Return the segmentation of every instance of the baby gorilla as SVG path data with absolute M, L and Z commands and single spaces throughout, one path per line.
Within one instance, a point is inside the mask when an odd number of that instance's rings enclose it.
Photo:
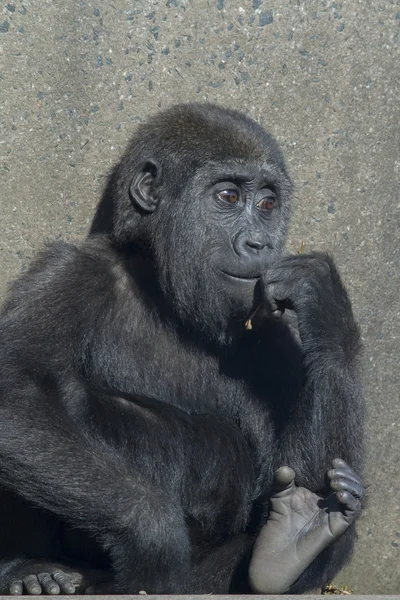
M 342 460 L 337 459 L 332 462 L 333 468 L 327 474 L 332 494 L 324 499 L 303 487 L 295 486 L 295 472 L 289 467 L 283 466 L 275 473 L 273 494 L 270 500 L 270 510 L 267 522 L 256 539 L 249 568 L 249 581 L 254 592 L 260 594 L 283 594 L 290 591 L 290 587 L 321 552 L 345 532 L 361 511 L 361 502 L 364 496 L 364 489 L 360 480 L 351 468 Z M 50 570 L 48 562 L 45 566 L 48 572 L 42 572 L 44 564 L 40 562 L 31 561 L 25 563 L 18 575 L 19 579 L 11 581 L 8 592 L 12 595 L 64 594 L 68 595 L 76 593 L 106 594 L 112 591 L 109 573 L 98 570 L 77 567 L 66 573 L 65 566 L 55 563 Z
M 362 498 L 364 404 L 359 369 L 360 336 L 349 298 L 332 257 L 324 253 L 286 254 L 285 247 L 293 186 L 283 156 L 275 140 L 255 122 L 239 112 L 212 105 L 188 104 L 161 111 L 139 126 L 122 159 L 111 174 L 87 240 L 75 245 L 58 241 L 48 247 L 13 286 L 0 316 L 0 593 L 65 593 L 88 588 L 98 593 L 105 588 L 87 568 L 107 570 L 113 594 L 246 594 L 252 591 L 303 593 L 323 587 L 349 561 L 355 537 L 355 522 Z M 80 539 L 70 547 L 69 530 Z

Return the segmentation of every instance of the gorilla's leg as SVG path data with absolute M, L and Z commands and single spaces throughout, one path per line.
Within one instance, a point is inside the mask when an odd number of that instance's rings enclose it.
M 183 515 L 201 512 L 204 522 L 213 522 L 214 515 L 223 512 L 228 497 L 236 515 L 226 526 L 235 533 L 240 529 L 239 523 L 247 514 L 253 474 L 251 460 L 246 441 L 238 429 L 222 419 L 205 415 L 190 415 L 175 407 L 151 399 L 104 397 L 98 396 L 89 413 L 96 436 L 80 438 L 80 428 L 56 439 L 38 423 L 34 433 L 19 423 L 25 439 L 31 443 L 45 440 L 52 462 L 36 465 L 33 452 L 26 452 L 17 469 L 11 470 L 11 461 L 6 461 L 8 477 L 18 477 L 20 488 L 32 503 L 47 510 L 74 528 L 85 531 L 111 559 L 115 579 L 112 591 L 144 591 L 165 593 L 171 590 L 186 591 L 191 586 L 189 532 Z M 36 575 L 28 580 L 31 588 L 37 589 L 39 573 L 53 573 L 44 567 L 38 570 L 31 567 L 21 575 L 7 576 L 7 571 L 0 571 L 0 584 L 22 582 L 13 588 L 18 593 L 27 589 L 26 576 Z M 17 545 L 16 554 L 31 558 L 43 556 L 49 564 L 72 555 L 70 547 L 61 545 L 57 553 L 50 547 L 44 554 L 30 553 L 29 532 L 26 540 Z M 229 581 L 243 543 L 239 541 L 221 552 L 233 558 L 220 565 L 218 583 L 224 570 L 224 581 Z M 192 466 L 200 455 L 208 466 L 206 477 L 198 477 Z M 83 547 L 77 558 L 98 567 Z M 161 441 L 159 446 L 154 440 L 151 447 L 154 462 L 147 460 L 148 439 Z M 173 463 L 178 484 L 171 488 L 169 472 Z M 210 480 L 218 489 L 218 498 L 209 495 Z M 13 433 L 10 443 L 20 438 Z M 50 587 L 54 583 L 46 577 L 45 581 Z M 4 441 L 4 434 L 0 441 L 0 452 Z M 65 455 L 69 456 L 69 462 L 65 463 Z
M 250 585 L 255 592 L 265 594 L 276 594 L 290 592 L 290 588 L 305 570 L 322 551 L 338 538 L 353 524 L 361 509 L 361 501 L 364 496 L 363 485 L 352 469 L 342 460 L 337 459 L 332 462 L 333 469 L 328 471 L 327 475 L 332 493 L 324 498 L 302 487 L 296 486 L 294 482 L 295 473 L 290 467 L 282 467 L 276 472 L 274 484 L 275 492 L 271 498 L 271 508 L 267 522 L 261 531 L 255 543 L 249 570 Z
M 48 415 L 41 409 L 35 412 L 30 410 L 30 421 L 26 421 L 21 415 L 13 419 L 13 428 L 3 428 L 0 438 L 1 469 L 3 480 L 8 487 L 17 488 L 20 494 L 31 503 L 50 512 L 75 527 L 82 528 L 95 538 L 104 551 L 109 553 L 117 580 L 116 589 L 131 593 L 153 585 L 156 593 L 179 589 L 180 583 L 187 572 L 189 561 L 189 543 L 187 530 L 182 509 L 174 497 L 169 497 L 141 475 L 139 470 L 134 470 L 122 451 L 112 449 L 99 438 L 84 435 L 80 429 L 73 430 L 67 421 L 55 420 L 53 428 L 49 426 Z M 3 404 L 0 409 L 1 419 L 12 418 L 12 407 Z M 38 456 L 38 447 L 47 449 Z M 141 556 L 142 561 L 138 564 L 135 555 Z M 154 579 L 154 573 L 159 573 L 159 579 Z M 25 442 L 21 450 L 21 438 Z

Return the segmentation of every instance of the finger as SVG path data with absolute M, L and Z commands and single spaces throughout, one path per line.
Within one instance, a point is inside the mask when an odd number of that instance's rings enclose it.
M 9 594 L 12 595 L 22 595 L 23 593 L 23 584 L 22 580 L 18 580 L 11 583 L 9 587 Z
M 337 491 L 346 491 L 354 496 L 359 499 L 363 499 L 365 494 L 364 489 L 362 485 L 352 480 L 343 478 L 344 479 L 332 479 L 330 482 L 330 486 L 332 490 Z
M 343 505 L 345 506 L 346 510 L 353 511 L 358 511 L 360 508 L 360 501 L 355 497 L 353 495 L 346 491 L 339 491 L 336 495 L 337 500 Z
M 327 472 L 330 479 L 347 479 L 353 481 L 362 488 L 362 492 L 360 497 L 365 497 L 365 488 L 363 484 L 362 479 L 343 459 L 336 458 L 332 462 L 333 469 Z
M 295 287 L 294 283 L 280 282 L 275 282 L 273 283 L 264 284 L 263 288 L 264 300 L 267 310 L 274 313 L 278 310 L 282 311 L 286 309 L 290 310 L 294 309 L 293 296 Z M 290 281 L 289 276 L 288 277 L 288 281 Z
M 348 471 L 344 469 L 332 469 L 327 472 L 328 479 L 339 479 L 341 478 L 351 480 L 359 484 L 361 484 L 361 482 L 360 478 L 355 475 L 353 471 L 350 470 Z
M 279 310 L 278 305 L 278 304 L 274 298 L 274 287 L 271 285 L 267 285 L 263 286 L 264 297 L 264 301 L 266 305 L 266 309 L 271 313 L 275 313 Z
M 42 592 L 42 588 L 38 580 L 36 575 L 32 574 L 30 575 L 29 575 L 23 579 L 23 584 L 26 590 L 29 595 L 40 595 Z
M 335 458 L 332 462 L 332 465 L 334 469 L 338 469 L 345 470 L 348 474 L 357 479 L 359 479 L 354 471 L 344 460 L 339 458 Z
M 58 584 L 52 578 L 49 573 L 41 573 L 37 576 L 39 582 L 47 595 L 58 595 L 60 592 L 60 588 Z
M 75 587 L 71 581 L 69 575 L 61 571 L 55 571 L 52 575 L 54 580 L 60 587 L 63 594 L 71 595 L 75 593 Z

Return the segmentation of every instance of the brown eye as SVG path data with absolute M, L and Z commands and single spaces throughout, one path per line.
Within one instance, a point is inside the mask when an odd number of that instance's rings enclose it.
M 219 198 L 224 201 L 233 204 L 237 203 L 239 199 L 239 197 L 238 193 L 234 190 L 224 190 L 218 193 L 218 198 Z
M 262 199 L 257 203 L 257 207 L 263 209 L 270 210 L 274 208 L 276 203 L 275 198 L 271 196 L 269 196 Z

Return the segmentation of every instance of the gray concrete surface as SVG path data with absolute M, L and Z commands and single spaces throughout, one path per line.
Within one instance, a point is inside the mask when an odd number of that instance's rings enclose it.
M 363 594 L 394 594 L 400 591 L 400 455 L 399 351 L 400 281 L 399 211 L 400 151 L 399 129 L 400 111 L 400 0 L 359 0 L 338 1 L 324 0 L 111 0 L 12 0 L 0 3 L 0 244 L 1 260 L 0 295 L 5 295 L 6 283 L 24 270 L 44 238 L 81 239 L 86 233 L 107 172 L 124 147 L 136 123 L 149 114 L 176 102 L 207 100 L 242 109 L 267 126 L 282 144 L 297 185 L 297 199 L 289 246 L 295 251 L 303 238 L 307 249 L 326 249 L 334 255 L 350 291 L 365 343 L 364 364 L 366 393 L 368 404 L 368 462 L 369 504 L 358 527 L 359 541 L 353 562 L 335 581 Z
M 301 600 L 327 600 L 330 596 L 322 595 L 304 595 L 300 596 L 290 595 L 270 595 L 266 596 L 254 595 L 249 596 L 245 595 L 229 596 L 217 595 L 213 596 L 207 595 L 195 595 L 189 596 L 171 595 L 167 596 L 163 595 L 145 595 L 146 600 L 164 600 L 168 597 L 168 600 L 210 600 L 210 598 L 215 598 L 218 600 L 232 600 L 232 598 L 239 600 L 267 600 L 297 600 L 301 597 Z M 99 598 L 105 598 L 108 600 L 143 600 L 143 595 L 110 595 L 106 596 L 82 595 L 74 595 L 73 600 L 99 600 Z M 350 600 L 400 600 L 400 595 L 370 595 L 368 596 L 352 595 Z M 56 597 L 59 600 L 71 600 L 71 596 L 65 596 L 61 595 Z M 33 600 L 41 600 L 43 596 L 29 596 Z M 0 596 L 0 600 L 9 600 L 10 596 Z
M 323 595 L 304 595 L 300 596 L 292 595 L 250 595 L 225 596 L 221 595 L 188 595 L 184 596 L 180 595 L 145 595 L 146 600 L 173 600 L 210 600 L 210 598 L 215 598 L 218 600 L 232 600 L 233 597 L 237 600 L 267 600 L 297 600 L 301 597 L 301 600 L 329 600 L 329 596 Z M 82 595 L 77 595 L 72 597 L 75 600 L 99 600 L 99 598 L 105 598 L 108 600 L 143 600 L 143 595 L 110 595 L 106 596 Z M 400 595 L 370 595 L 368 596 L 352 595 L 350 600 L 400 600 Z M 61 595 L 56 597 L 59 600 L 71 600 L 71 596 L 65 596 Z M 29 596 L 33 600 L 41 600 L 43 596 Z M 9 600 L 10 596 L 0 596 L 0 600 Z

